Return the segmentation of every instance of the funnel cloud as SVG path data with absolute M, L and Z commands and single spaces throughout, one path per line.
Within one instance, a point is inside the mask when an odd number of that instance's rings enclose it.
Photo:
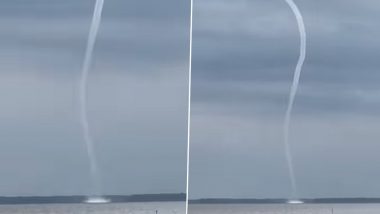
M 295 174 L 292 155 L 291 149 L 289 141 L 289 133 L 290 129 L 291 115 L 293 108 L 294 103 L 298 88 L 302 70 L 302 67 L 304 63 L 306 55 L 306 32 L 304 23 L 302 15 L 293 0 L 286 0 L 286 2 L 289 6 L 294 14 L 296 18 L 298 26 L 300 38 L 300 55 L 295 69 L 293 81 L 290 92 L 288 104 L 285 117 L 284 126 L 284 140 L 283 138 L 284 143 L 287 162 L 291 184 L 292 189 L 292 193 L 291 197 L 294 199 L 298 198 L 296 177 Z
M 95 151 L 93 137 L 91 136 L 89 123 L 88 118 L 87 106 L 88 92 L 88 77 L 91 64 L 92 60 L 92 57 L 101 19 L 104 2 L 104 0 L 96 0 L 96 2 L 91 25 L 88 39 L 82 71 L 80 85 L 80 118 L 82 127 L 83 135 L 86 147 L 89 160 L 91 177 L 91 182 L 93 189 L 93 195 L 99 196 L 102 194 L 101 187 L 101 182 L 99 168 Z

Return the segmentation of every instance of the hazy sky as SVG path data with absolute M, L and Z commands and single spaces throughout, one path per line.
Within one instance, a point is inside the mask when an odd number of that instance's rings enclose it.
M 286 197 L 291 194 L 281 136 L 288 95 L 299 48 L 298 29 L 293 15 L 284 0 L 194 0 L 193 77 L 190 194 L 191 198 L 208 197 Z M 106 194 L 185 192 L 188 61 L 189 0 L 107 0 L 94 56 L 94 64 L 89 81 L 89 115 L 103 177 L 104 190 Z M 79 124 L 78 87 L 80 72 L 94 1 L 86 0 L 10 0 L 0 2 L 0 146 L 0 195 L 29 195 L 84 194 L 89 192 L 88 164 Z M 291 142 L 300 197 L 380 197 L 379 127 L 380 123 L 380 62 L 378 58 L 380 51 L 380 2 L 373 0 L 333 0 L 329 1 L 297 0 L 299 7 L 304 16 L 308 38 L 308 52 L 294 111 L 291 132 Z
M 193 66 L 191 143 L 190 198 L 211 197 L 245 197 L 270 198 L 290 196 L 290 187 L 282 139 L 282 126 L 295 65 L 299 54 L 299 39 L 296 21 L 290 9 L 283 0 L 195 0 L 194 11 Z M 380 2 L 373 0 L 332 0 L 328 1 L 296 0 L 304 17 L 308 38 L 308 51 L 293 115 L 290 139 L 300 197 L 380 197 L 380 131 L 380 59 Z
M 89 116 L 103 178 L 104 193 L 109 194 L 119 194 L 181 192 L 185 192 L 186 163 L 188 66 L 189 0 L 106 0 L 102 21 L 94 56 L 94 65 L 89 78 Z M 79 120 L 78 89 L 81 67 L 95 0 L 10 0 L 0 2 L 0 139 L 0 195 L 31 195 L 84 194 L 89 193 L 88 162 L 82 138 Z

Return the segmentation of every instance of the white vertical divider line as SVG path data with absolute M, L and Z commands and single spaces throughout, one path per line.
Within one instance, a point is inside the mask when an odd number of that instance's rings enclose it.
M 189 202 L 189 175 L 190 169 L 189 171 L 190 165 L 190 143 L 191 123 L 191 96 L 192 76 L 192 47 L 193 27 L 193 0 L 190 0 L 190 24 L 189 29 L 190 27 L 189 38 L 189 66 L 188 75 L 189 73 L 188 80 L 188 112 L 187 119 L 188 125 L 187 123 L 188 128 L 187 133 L 187 165 L 186 174 L 187 172 L 186 179 L 186 203 L 185 209 L 186 209 L 185 213 L 188 214 Z

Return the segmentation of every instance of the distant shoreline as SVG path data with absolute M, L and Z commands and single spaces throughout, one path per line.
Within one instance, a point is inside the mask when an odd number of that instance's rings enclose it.
M 77 195 L 71 196 L 4 196 L 0 196 L 0 205 L 35 204 L 59 204 L 84 203 L 89 196 Z M 174 193 L 172 194 L 147 194 L 125 195 L 106 195 L 103 197 L 111 200 L 111 203 L 153 202 L 186 202 L 186 193 Z M 189 200 L 189 204 L 287 204 L 288 199 L 244 199 L 222 198 L 206 198 L 202 199 L 195 199 Z M 380 203 L 380 198 L 309 198 L 300 200 L 307 204 L 375 204 Z
M 220 198 L 206 198 L 204 199 L 197 199 L 189 200 L 190 205 L 191 204 L 287 204 L 289 200 L 290 199 L 242 199 Z M 317 198 L 311 199 L 313 198 L 309 198 L 305 199 L 299 199 L 306 204 L 371 204 L 380 203 L 380 198 Z
M 80 203 L 84 203 L 89 196 L 77 195 L 73 196 L 17 196 L 5 197 L 7 196 L 0 197 L 0 205 L 25 204 L 57 204 Z M 186 194 L 182 193 L 176 193 L 172 194 L 150 194 L 128 195 L 107 195 L 101 196 L 110 200 L 111 200 L 111 203 L 116 203 L 139 202 L 175 202 L 186 201 Z

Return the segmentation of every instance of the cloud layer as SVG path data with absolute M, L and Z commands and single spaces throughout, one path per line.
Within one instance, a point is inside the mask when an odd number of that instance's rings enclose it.
M 299 50 L 299 38 L 296 22 L 292 13 L 284 1 L 250 1 L 242 0 L 234 1 L 206 0 L 195 3 L 194 13 L 193 85 L 190 187 L 191 198 L 208 197 L 254 197 L 261 198 L 286 197 L 290 196 L 290 186 L 286 168 L 281 134 L 287 99 Z M 338 0 L 328 1 L 296 1 L 304 17 L 308 36 L 308 52 L 293 115 L 291 133 L 291 146 L 293 150 L 297 178 L 301 197 L 337 197 L 378 196 L 380 172 L 375 164 L 378 159 L 376 153 L 380 148 L 377 144 L 380 102 L 379 71 L 380 63 L 377 57 L 380 51 L 379 10 L 379 3 L 369 0 L 359 2 Z
M 122 194 L 180 192 L 185 192 L 186 165 L 188 62 L 189 3 L 185 1 L 134 1 L 114 0 L 105 2 L 104 14 L 94 55 L 94 64 L 89 78 L 89 115 L 103 177 L 104 193 L 109 194 Z M 0 83 L 2 106 L 0 111 L 1 159 L 0 170 L 2 175 L 0 185 L 0 195 L 28 195 L 85 194 L 89 192 L 88 163 L 79 124 L 78 88 L 80 72 L 94 1 L 83 1 L 37 0 L 32 2 L 21 0 L 1 2 L 0 11 L 0 26 L 2 30 L 0 34 Z

